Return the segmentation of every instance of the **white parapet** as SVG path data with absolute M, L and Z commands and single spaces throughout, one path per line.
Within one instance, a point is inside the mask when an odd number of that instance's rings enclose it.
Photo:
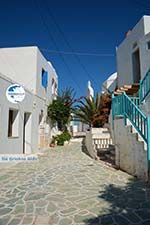
M 92 158 L 97 158 L 97 149 L 100 149 L 109 148 L 109 145 L 112 144 L 112 141 L 110 133 L 108 129 L 106 128 L 92 128 L 91 130 L 86 132 L 86 137 L 85 142 L 87 150 L 89 154 Z

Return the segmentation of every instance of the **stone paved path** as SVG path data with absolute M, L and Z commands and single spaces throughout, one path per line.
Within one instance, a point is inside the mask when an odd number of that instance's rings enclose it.
M 99 224 L 104 225 L 142 225 L 150 225 L 150 187 L 121 171 L 108 167 L 102 162 L 94 161 L 81 152 L 81 144 L 73 142 L 66 147 L 60 147 L 51 150 L 47 150 L 45 156 L 41 156 L 39 162 L 29 163 L 22 163 L 4 169 L 0 165 L 0 225 L 49 225 L 74 225 L 78 224 L 97 225 Z

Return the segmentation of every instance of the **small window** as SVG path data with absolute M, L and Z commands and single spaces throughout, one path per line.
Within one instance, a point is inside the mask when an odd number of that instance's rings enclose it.
M 46 89 L 48 85 L 48 72 L 43 69 L 42 70 L 42 86 Z
M 18 135 L 19 133 L 18 128 L 19 130 L 19 114 L 18 110 L 14 110 L 10 109 L 9 111 L 8 124 L 8 137 L 16 137 L 20 136 Z
M 150 41 L 148 41 L 147 44 L 147 49 L 150 50 Z

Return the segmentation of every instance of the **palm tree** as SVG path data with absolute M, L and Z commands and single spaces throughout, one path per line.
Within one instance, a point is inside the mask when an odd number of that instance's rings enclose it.
M 102 125 L 102 121 L 100 119 L 100 107 L 101 107 L 100 103 L 101 97 L 97 93 L 96 98 L 89 97 L 85 97 L 84 100 L 85 101 L 80 101 L 80 105 L 77 106 L 75 112 L 74 112 L 77 117 L 84 123 L 89 125 L 91 127 L 101 127 Z

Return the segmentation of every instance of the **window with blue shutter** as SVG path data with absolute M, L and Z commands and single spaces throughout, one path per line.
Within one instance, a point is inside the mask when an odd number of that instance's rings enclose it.
M 48 84 L 48 72 L 43 69 L 42 70 L 42 86 L 45 88 L 47 88 Z

